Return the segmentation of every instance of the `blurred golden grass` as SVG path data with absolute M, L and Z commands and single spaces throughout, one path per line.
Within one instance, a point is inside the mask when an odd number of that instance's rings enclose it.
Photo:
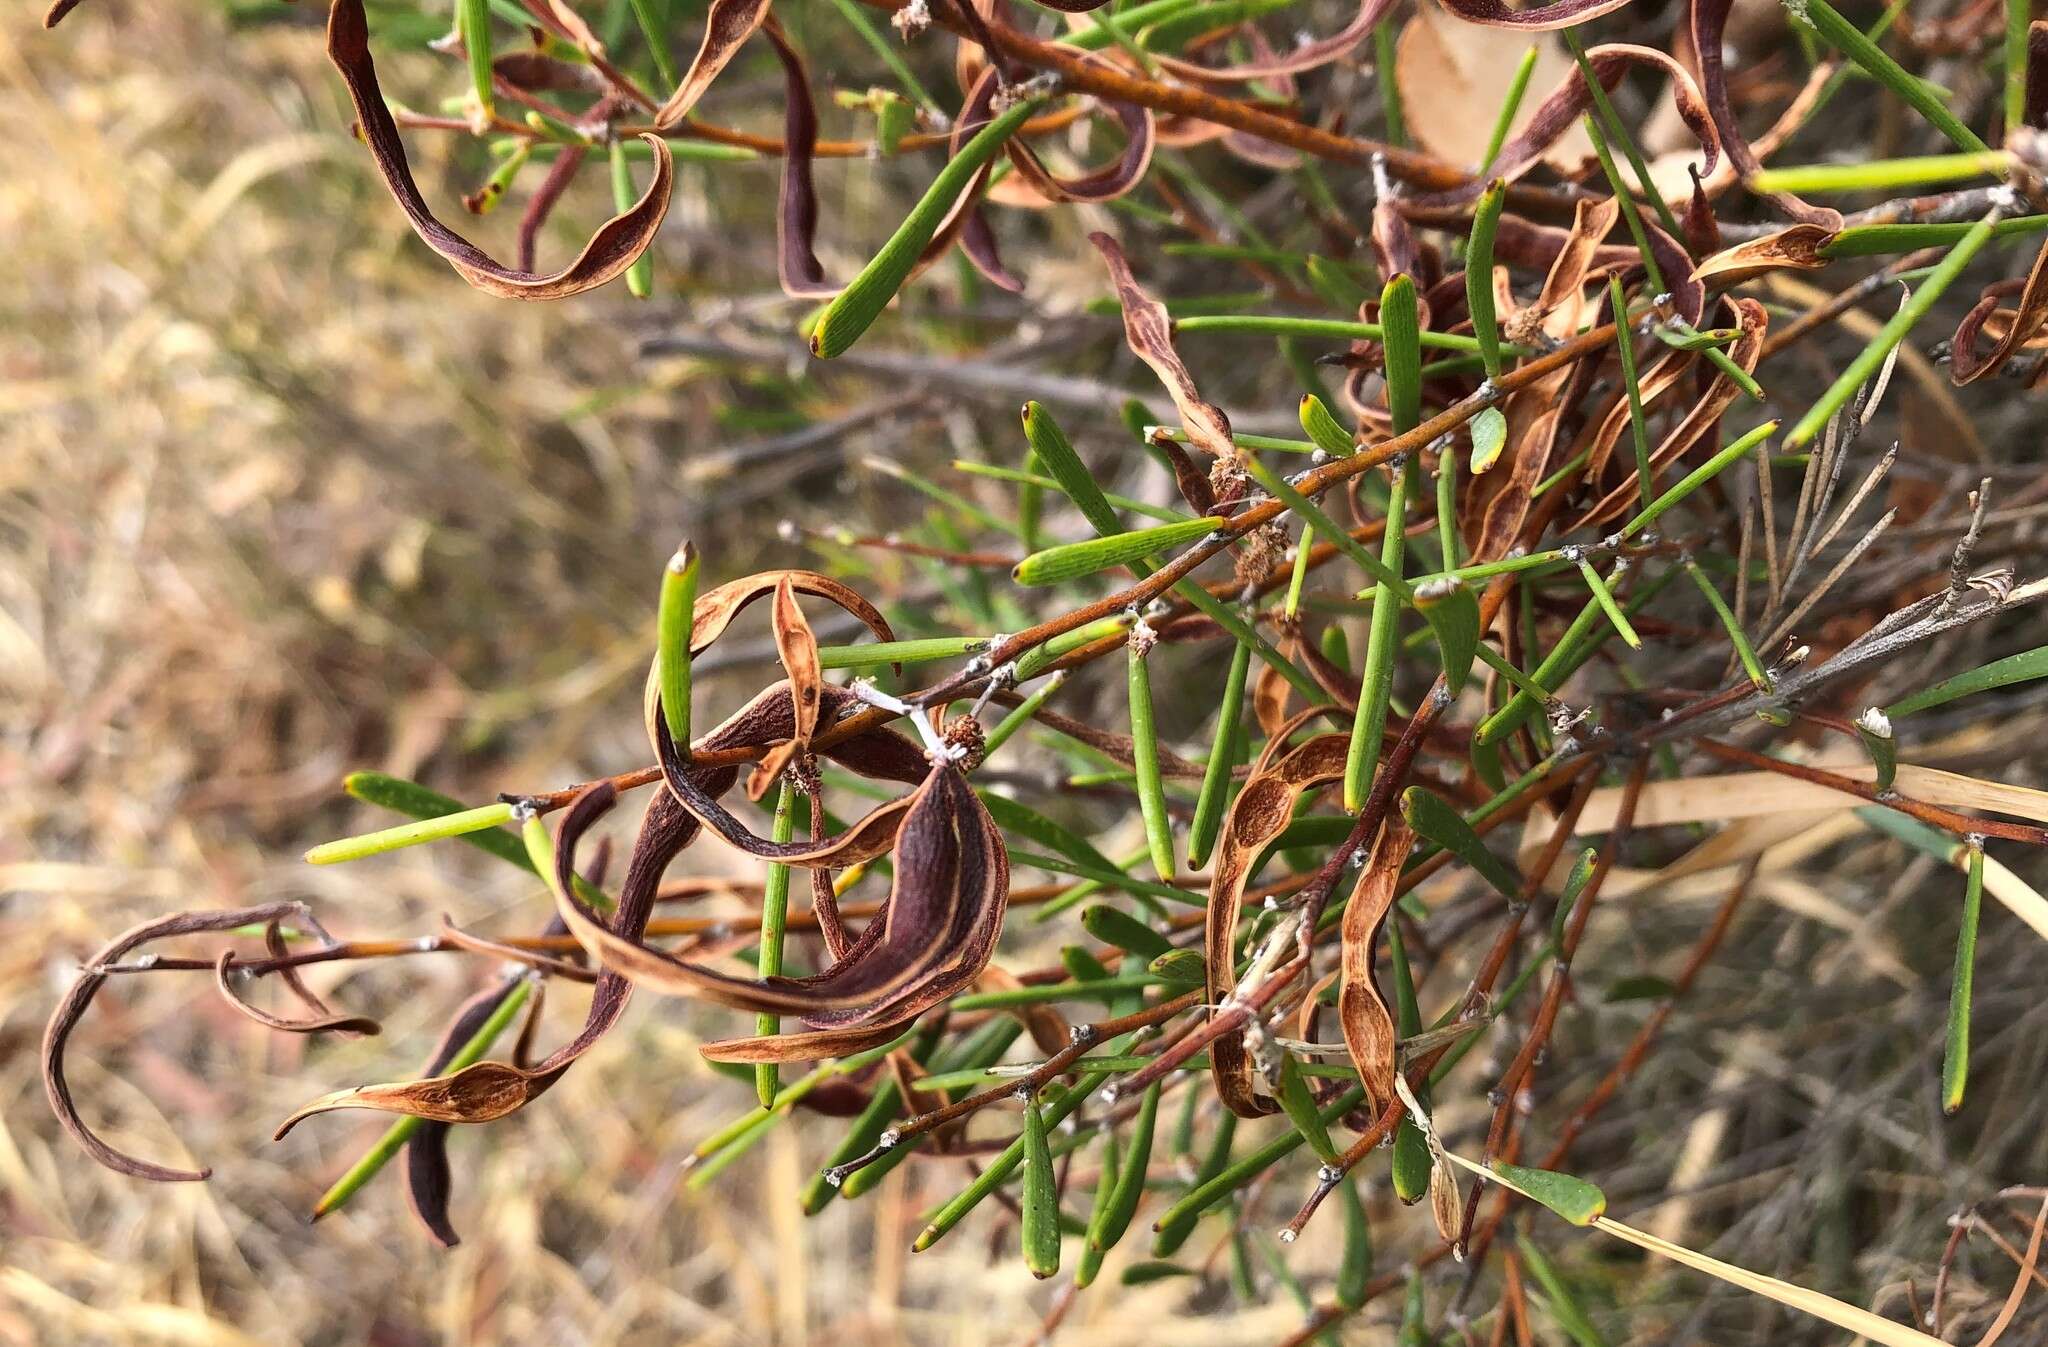
M 440 958 L 349 974 L 337 998 L 385 1018 L 383 1037 L 308 1046 L 227 1014 L 203 979 L 139 979 L 108 990 L 82 1030 L 73 1070 L 88 1112 L 126 1145 L 217 1166 L 209 1185 L 146 1186 L 96 1168 L 55 1129 L 34 1071 L 40 1023 L 82 954 L 113 931 L 163 910 L 305 895 L 339 932 L 430 930 L 440 911 L 476 923 L 534 896 L 512 873 L 457 848 L 322 872 L 298 863 L 306 843 L 384 821 L 339 799 L 339 775 L 353 765 L 427 775 L 438 789 L 480 800 L 510 784 L 553 785 L 638 756 L 637 687 L 658 562 L 697 518 L 666 444 L 709 439 L 717 394 L 692 367 L 659 381 L 634 366 L 623 290 L 565 306 L 513 306 L 470 293 L 415 243 L 345 132 L 344 104 L 310 27 L 229 32 L 211 5 L 101 5 L 46 35 L 29 5 L 0 17 L 0 468 L 0 747 L 0 1343 L 357 1343 L 1014 1342 L 1030 1336 L 1048 1297 L 1010 1256 L 990 1259 L 985 1225 L 915 1259 L 904 1251 L 921 1206 L 912 1165 L 873 1199 L 803 1222 L 795 1195 L 842 1124 L 799 1122 L 699 1194 L 681 1188 L 676 1167 L 698 1140 L 752 1101 L 695 1057 L 699 1017 L 650 999 L 539 1108 L 454 1142 L 461 1248 L 438 1252 L 411 1223 L 392 1175 L 315 1228 L 303 1213 L 381 1123 L 352 1117 L 269 1144 L 272 1123 L 322 1088 L 409 1074 L 480 968 Z M 1186 1288 L 1171 1284 L 1077 1308 L 1064 1340 L 1108 1344 L 1146 1339 Z M 1297 1319 L 1290 1303 L 1183 1322 L 1188 1343 L 1276 1337 Z M 446 142 L 420 139 L 429 191 L 450 186 Z M 766 539 L 719 536 L 721 570 L 743 569 Z M 582 1008 L 567 994 L 549 1009 L 550 1031 L 572 1032 Z

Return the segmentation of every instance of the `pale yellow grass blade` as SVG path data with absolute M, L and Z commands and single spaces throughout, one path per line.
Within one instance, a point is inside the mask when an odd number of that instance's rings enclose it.
M 1636 828 L 1759 817 L 1787 812 L 1859 807 L 1869 801 L 1826 787 L 1765 770 L 1645 783 L 1635 814 Z M 1953 772 L 1901 763 L 1898 768 L 1897 790 L 1908 797 L 1952 808 L 1979 810 L 2048 823 L 2048 791 L 1978 779 Z M 1577 822 L 1576 834 L 1599 834 L 1611 830 L 1619 807 L 1622 788 L 1611 787 L 1593 791 Z M 1815 764 L 1827 771 L 1859 781 L 1874 780 L 1875 767 L 1866 760 Z
M 1807 1314 L 1888 1347 L 1945 1347 L 1941 1340 L 1906 1325 L 1895 1323 L 1860 1307 L 1790 1283 L 1729 1264 L 1602 1215 L 1593 1217 L 1590 1224 L 1611 1236 Z M 1448 1157 L 1465 1168 L 1526 1197 L 1534 1197 L 1500 1173 L 1452 1153 Z

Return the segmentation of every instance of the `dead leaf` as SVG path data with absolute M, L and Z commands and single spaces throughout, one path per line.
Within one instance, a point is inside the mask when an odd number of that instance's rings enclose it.
M 1377 982 L 1376 960 L 1385 921 L 1397 894 L 1402 869 L 1415 837 L 1406 824 L 1397 817 L 1381 830 L 1345 908 L 1342 925 L 1341 966 L 1342 979 L 1337 1010 L 1345 1043 L 1374 1112 L 1382 1111 L 1396 1099 L 1396 1026 L 1394 1016 Z
M 1504 94 L 1531 46 L 1539 52 L 1530 82 L 1531 91 L 1553 87 L 1564 80 L 1575 67 L 1562 42 L 1552 34 L 1519 32 L 1465 22 L 1426 0 L 1402 28 L 1396 50 L 1394 79 L 1412 136 L 1430 153 L 1452 164 L 1481 170 Z M 1560 167 L 1574 167 L 1595 151 L 1584 129 L 1575 124 L 1545 152 L 1544 161 Z M 1525 129 L 1537 113 L 1539 100 L 1525 97 L 1510 126 L 1510 136 Z

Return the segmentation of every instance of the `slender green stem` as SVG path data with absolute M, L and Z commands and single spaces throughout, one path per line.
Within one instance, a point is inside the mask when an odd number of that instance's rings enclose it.
M 1164 797 L 1148 661 L 1152 638 L 1148 628 L 1139 628 L 1127 644 L 1128 692 L 1137 792 L 1153 868 L 1162 882 L 1170 882 L 1176 872 L 1171 822 Z
M 664 15 L 656 0 L 631 0 L 632 9 L 657 71 L 664 85 L 671 90 L 681 83 L 681 75 L 675 61 L 665 28 Z
M 1824 0 L 1803 0 L 1797 7 L 1787 6 L 1795 21 L 1805 21 L 1826 41 L 1909 104 L 1961 150 L 1968 153 L 1985 153 L 1990 148 L 1954 116 L 1941 96 L 1904 69 Z
M 1540 51 L 1536 44 L 1531 44 L 1519 63 L 1497 116 L 1482 163 L 1483 169 L 1491 169 L 1512 129 L 1514 121 L 1526 94 Z
M 1312 336 L 1378 341 L 1386 340 L 1382 324 L 1277 315 L 1234 314 L 1189 317 L 1176 322 L 1175 328 L 1178 333 L 1227 332 Z M 1424 347 L 1476 353 L 1481 347 L 1474 337 L 1448 333 L 1422 332 L 1419 340 Z M 1524 347 L 1504 347 L 1519 356 L 1529 353 Z
M 931 113 L 943 117 L 944 110 L 925 88 L 894 46 L 869 19 L 863 7 L 854 0 L 833 0 L 834 7 L 848 25 L 855 30 L 897 81 L 900 88 L 914 101 Z M 648 0 L 635 0 L 636 5 L 643 4 Z
M 757 972 L 762 979 L 780 976 L 782 969 L 791 874 L 791 866 L 772 862 L 767 868 L 764 880 Z M 794 787 L 785 779 L 780 787 L 772 824 L 772 841 L 785 844 L 794 838 Z M 771 1062 L 755 1065 L 757 1095 L 763 1108 L 773 1108 L 780 1086 L 778 1065 Z M 756 1033 L 765 1036 L 780 1032 L 780 1016 L 770 1013 L 757 1014 Z
M 1640 648 L 1643 642 L 1628 620 L 1599 571 L 1590 561 L 1582 557 L 1578 561 L 1578 567 L 1593 598 L 1626 644 L 1633 648 Z
M 1761 192 L 1821 193 L 1895 190 L 1970 179 L 1981 176 L 2002 177 L 2012 166 L 2012 156 L 2004 150 L 1931 156 L 1911 157 L 1854 164 L 1824 164 L 1771 168 L 1760 171 L 1748 181 L 1752 189 Z
M 1883 365 L 1892 352 L 1989 241 L 1998 211 L 1994 209 L 1970 228 L 1917 289 L 1785 437 L 1785 448 L 1794 450 L 1804 447 Z M 1811 0 L 1818 7 L 1822 0 Z
M 1563 34 L 1582 72 L 1598 118 L 1613 142 L 1618 143 L 1629 161 L 1642 196 L 1651 202 L 1666 233 L 1674 238 L 1682 237 L 1682 230 L 1655 182 L 1640 150 L 1615 111 L 1605 87 L 1599 79 L 1575 30 L 1567 28 Z
M 1654 477 L 1646 422 L 1633 347 L 1633 335 L 1627 318 L 1628 308 L 1619 278 L 1611 276 L 1609 280 L 1610 308 L 1616 319 L 1617 348 L 1630 417 L 1632 441 L 1637 465 L 1640 498 L 1645 509 L 1651 504 Z
M 1717 588 L 1692 558 L 1686 557 L 1683 562 L 1685 569 L 1714 611 L 1724 628 L 1746 673 L 1754 686 L 1760 690 L 1769 690 L 1771 682 L 1752 645 Z

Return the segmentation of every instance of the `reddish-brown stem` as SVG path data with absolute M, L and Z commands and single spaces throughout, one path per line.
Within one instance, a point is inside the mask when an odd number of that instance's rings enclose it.
M 1649 763 L 1647 756 L 1638 759 L 1627 777 L 1614 824 L 1598 856 L 1595 866 L 1573 907 L 1555 953 L 1552 971 L 1529 1031 L 1518 1052 L 1491 1093 L 1495 1106 L 1482 1163 L 1488 1163 L 1502 1155 L 1514 1108 L 1514 1099 L 1547 1045 L 1571 980 L 1571 965 L 1606 878 L 1629 834 Z M 1476 1185 L 1467 1204 L 1458 1244 L 1468 1243 L 1482 1184 Z
M 1699 749 L 1721 760 L 1776 773 L 1846 793 L 1892 809 L 1936 827 L 1961 835 L 1975 834 L 2039 845 L 2048 845 L 2048 828 L 1974 817 L 1944 807 L 1877 790 L 1874 785 L 1811 766 L 1774 758 L 1704 737 L 1694 742 Z
M 931 1111 L 911 1117 L 889 1130 L 890 1136 L 870 1150 L 836 1168 L 843 1176 L 878 1160 L 899 1145 L 954 1122 L 996 1102 L 1022 1093 L 1032 1094 L 1069 1069 L 1092 1048 L 1109 1039 L 1173 1019 L 1199 1002 L 1202 991 L 1196 989 L 1148 1008 L 1086 1026 L 1077 1027 L 1072 1041 L 1028 1074 Z

